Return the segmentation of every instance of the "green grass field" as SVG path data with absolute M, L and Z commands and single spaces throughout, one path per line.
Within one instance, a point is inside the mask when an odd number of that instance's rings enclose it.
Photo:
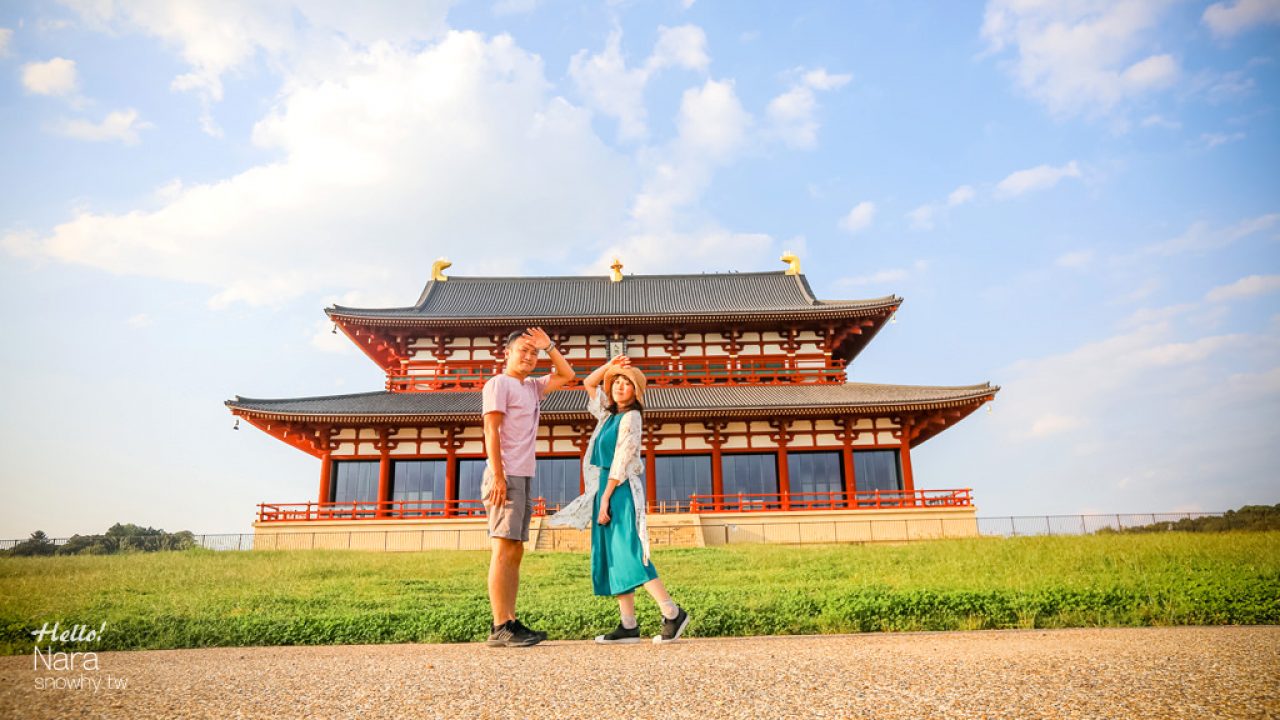
M 953 540 L 897 546 L 742 546 L 656 551 L 654 563 L 677 599 L 694 617 L 688 636 L 715 636 L 1046 627 L 1280 623 L 1280 532 L 1201 534 L 1165 534 Z M 485 584 L 487 553 L 445 551 L 397 554 L 328 551 L 232 552 L 190 551 L 127 555 L 0 559 L 0 653 L 30 653 L 34 640 L 28 633 L 46 623 L 108 625 L 102 641 L 84 649 L 101 650 L 267 645 L 477 641 L 484 639 L 489 618 Z M 526 556 L 518 611 L 528 625 L 547 630 L 553 639 L 585 639 L 614 626 L 616 603 L 592 596 L 586 554 L 533 553 Z M 657 609 L 642 591 L 639 606 L 642 630 L 657 632 Z

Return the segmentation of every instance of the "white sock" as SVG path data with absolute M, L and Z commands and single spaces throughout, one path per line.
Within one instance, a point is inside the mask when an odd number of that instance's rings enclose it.
M 635 615 L 621 615 L 621 623 L 624 628 L 629 630 L 638 627 L 637 619 Z
M 674 600 L 670 600 L 659 602 L 661 612 L 664 618 L 669 619 L 673 619 L 677 617 L 678 613 L 678 608 Z

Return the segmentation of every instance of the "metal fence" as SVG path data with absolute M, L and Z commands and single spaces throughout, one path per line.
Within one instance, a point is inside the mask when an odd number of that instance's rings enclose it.
M 705 544 L 769 543 L 800 544 L 899 541 L 979 536 L 1009 537 L 1053 535 L 1080 535 L 1145 528 L 1153 531 L 1178 529 L 1177 523 L 1203 518 L 1231 516 L 1220 512 L 1204 513 L 1151 513 L 985 517 L 973 519 L 934 520 L 930 519 L 851 520 L 779 523 L 752 522 L 753 518 L 744 522 L 705 523 L 651 528 L 651 539 L 657 546 L 682 544 L 682 534 L 701 533 Z M 442 528 L 434 529 L 363 531 L 322 531 L 273 534 L 234 533 L 193 535 L 196 546 L 215 551 L 237 551 L 257 549 L 353 549 L 399 551 L 436 549 L 487 549 L 485 528 Z M 538 532 L 537 549 L 574 549 L 575 531 L 545 528 Z M 169 548 L 153 547 L 150 538 L 144 538 L 120 538 L 121 552 L 157 551 Z M 24 540 L 0 540 L 0 551 L 11 549 Z M 50 539 L 55 546 L 65 545 L 70 538 Z

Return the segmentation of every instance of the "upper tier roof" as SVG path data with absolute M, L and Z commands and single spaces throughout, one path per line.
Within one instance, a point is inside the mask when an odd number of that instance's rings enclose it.
M 332 316 L 393 320 L 531 319 L 624 318 L 679 315 L 732 316 L 776 315 L 849 315 L 861 310 L 876 310 L 898 305 L 903 299 L 893 296 L 862 300 L 817 300 L 803 275 L 788 275 L 782 272 L 722 273 L 684 275 L 628 275 L 618 283 L 605 276 L 525 277 L 451 277 L 446 281 L 429 281 L 414 307 L 388 308 L 355 308 L 335 306 L 325 311 Z
M 834 384 L 651 387 L 646 393 L 646 415 L 671 417 L 689 413 L 703 418 L 722 414 L 757 414 L 771 417 L 786 414 L 810 414 L 816 411 L 854 411 L 875 412 L 934 409 L 967 404 L 991 398 L 1001 389 L 986 383 L 968 386 L 917 386 L 860 383 Z M 481 391 L 408 393 L 374 392 L 345 395 L 279 399 L 238 398 L 225 402 L 228 407 L 260 416 L 323 421 L 362 420 L 371 422 L 451 419 L 467 416 L 478 421 L 481 411 Z M 542 416 L 587 417 L 585 392 L 579 389 L 551 393 L 543 403 Z

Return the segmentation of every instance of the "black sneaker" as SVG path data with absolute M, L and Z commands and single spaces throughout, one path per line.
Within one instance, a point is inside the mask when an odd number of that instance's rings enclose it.
M 595 637 L 595 642 L 599 644 L 631 644 L 640 642 L 641 634 L 638 625 L 635 628 L 627 629 L 620 623 L 612 632 Z
M 664 616 L 661 634 L 653 638 L 653 642 L 657 644 L 673 642 L 679 639 L 686 627 L 689 621 L 689 616 L 686 611 L 682 608 L 677 607 L 678 613 L 674 619 L 666 619 Z
M 530 631 L 516 621 L 510 621 L 493 630 L 487 640 L 487 645 L 491 647 L 527 647 L 535 645 L 543 640 L 544 636 Z
M 517 631 L 522 631 L 522 632 L 538 636 L 539 642 L 547 640 L 547 632 L 541 631 L 533 630 L 524 625 L 520 620 L 517 619 L 512 622 L 515 624 Z

